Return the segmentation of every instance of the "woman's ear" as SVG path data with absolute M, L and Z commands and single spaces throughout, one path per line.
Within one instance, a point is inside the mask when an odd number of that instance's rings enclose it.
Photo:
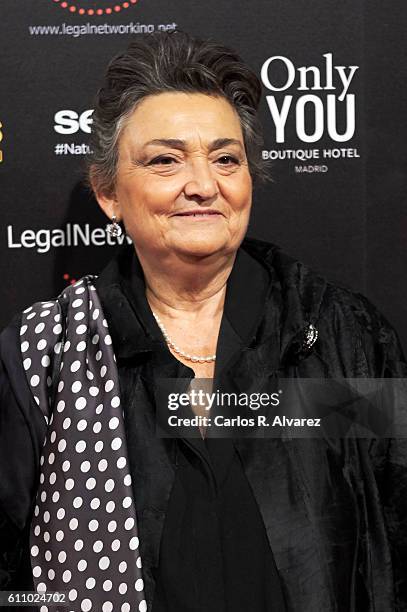
M 107 217 L 111 220 L 113 216 L 116 216 L 117 221 L 120 222 L 121 220 L 121 213 L 120 208 L 114 188 L 108 189 L 105 187 L 100 186 L 99 182 L 91 175 L 90 180 L 93 192 L 96 199 L 100 207 Z

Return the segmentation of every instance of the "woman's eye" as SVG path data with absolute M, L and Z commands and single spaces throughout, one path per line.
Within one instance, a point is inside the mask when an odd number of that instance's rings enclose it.
M 217 161 L 221 163 L 221 165 L 237 164 L 238 163 L 238 159 L 236 157 L 229 155 L 224 155 L 220 157 Z
M 170 157 L 165 156 L 162 156 L 155 158 L 149 162 L 152 165 L 171 165 L 171 163 L 176 161 L 176 160 Z

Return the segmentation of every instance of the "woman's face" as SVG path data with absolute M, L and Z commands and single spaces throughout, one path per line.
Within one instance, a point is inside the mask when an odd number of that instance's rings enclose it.
M 235 110 L 225 99 L 197 93 L 190 94 L 175 92 L 146 97 L 132 114 L 120 138 L 117 177 L 113 199 L 98 198 L 108 217 L 114 214 L 122 220 L 139 253 L 156 257 L 166 257 L 171 255 L 200 257 L 218 253 L 233 252 L 238 248 L 246 232 L 251 206 L 252 186 L 239 118 Z

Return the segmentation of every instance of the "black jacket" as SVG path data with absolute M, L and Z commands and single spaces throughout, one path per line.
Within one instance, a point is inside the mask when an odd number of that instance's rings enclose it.
M 294 612 L 407 611 L 407 475 L 407 444 L 405 440 L 331 439 L 248 439 L 234 441 L 262 517 L 283 585 L 288 609 Z M 243 378 L 276 375 L 284 377 L 407 377 L 407 368 L 394 330 L 364 297 L 331 284 L 272 245 L 248 239 L 244 242 L 228 284 L 220 341 L 227 320 L 234 333 L 235 349 L 224 367 L 223 377 Z M 179 377 L 181 365 L 170 357 L 159 335 L 151 336 L 130 301 L 126 284 L 131 283 L 127 248 L 100 275 L 97 283 L 116 352 L 124 402 L 144 407 L 136 413 L 135 434 L 129 441 L 129 452 L 134 458 L 134 474 L 147 603 L 151 604 L 161 539 L 176 467 L 176 440 L 156 438 L 151 385 L 155 376 Z M 28 588 L 29 564 L 27 553 L 27 535 L 37 483 L 39 458 L 45 433 L 43 418 L 31 397 L 22 367 L 19 349 L 17 320 L 2 333 L 0 343 L 0 581 L 1 589 Z M 271 275 L 267 295 L 257 295 L 255 285 L 242 287 L 239 281 L 239 262 L 258 263 Z M 304 331 L 311 322 L 318 330 L 319 338 L 310 351 L 304 344 Z M 243 295 L 257 305 L 257 314 L 246 319 L 242 314 Z M 121 325 L 111 313 L 122 309 L 130 325 Z M 149 355 L 154 357 L 154 373 L 149 365 Z

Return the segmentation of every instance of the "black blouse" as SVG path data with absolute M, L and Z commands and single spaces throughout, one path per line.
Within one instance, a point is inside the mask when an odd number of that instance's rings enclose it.
M 277 612 L 286 610 L 279 577 L 262 518 L 232 439 L 196 437 L 178 439 L 175 480 L 168 503 L 160 548 L 159 566 L 155 571 L 156 588 L 153 603 L 153 612 Z M 252 331 L 260 314 L 259 301 L 251 299 L 267 292 L 269 280 L 267 272 L 260 264 L 242 251 L 235 265 L 227 302 L 241 313 L 242 324 L 238 334 L 230 324 L 226 312 L 223 316 L 218 343 L 215 381 L 221 382 L 222 373 L 242 346 L 241 332 L 246 329 Z M 158 338 L 161 334 L 153 318 L 145 296 L 145 288 L 139 261 L 134 257 L 130 284 L 121 278 L 121 285 L 148 335 Z M 125 414 L 127 435 L 131 440 L 134 421 L 131 414 Z M 194 374 L 191 369 L 181 365 L 181 376 L 192 378 Z M 119 311 L 107 313 L 114 318 Z M 236 282 L 236 265 L 238 269 L 238 282 Z M 168 360 L 176 359 L 169 353 Z M 130 464 L 132 459 L 129 444 Z

